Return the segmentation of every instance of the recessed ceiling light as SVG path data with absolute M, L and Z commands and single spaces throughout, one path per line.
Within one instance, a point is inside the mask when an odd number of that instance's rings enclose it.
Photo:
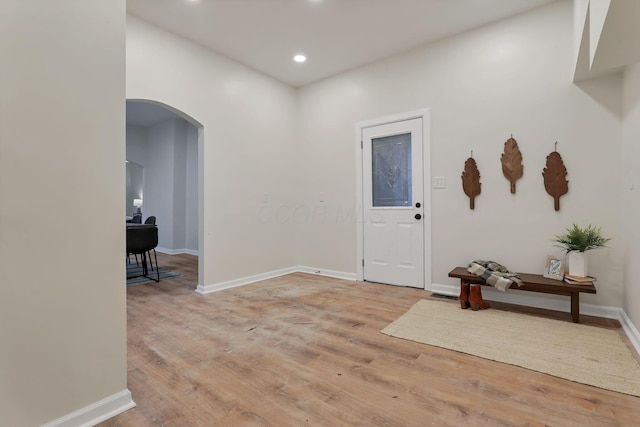
M 294 58 L 293 58 L 295 62 L 301 63 L 306 61 L 306 56 L 301 54 L 297 54 L 299 55 L 295 55 Z

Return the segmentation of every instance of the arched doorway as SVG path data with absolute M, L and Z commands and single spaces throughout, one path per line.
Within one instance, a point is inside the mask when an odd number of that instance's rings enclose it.
M 143 183 L 132 187 L 143 188 L 135 198 L 131 197 L 135 192 L 127 191 L 127 215 L 136 210 L 140 210 L 144 218 L 152 215 L 156 217 L 159 224 L 159 239 L 157 251 L 171 254 L 187 253 L 199 257 L 198 268 L 198 285 L 203 279 L 203 213 L 202 145 L 203 141 L 203 125 L 185 112 L 156 101 L 139 99 L 127 99 L 127 114 L 126 157 L 127 161 L 142 168 Z

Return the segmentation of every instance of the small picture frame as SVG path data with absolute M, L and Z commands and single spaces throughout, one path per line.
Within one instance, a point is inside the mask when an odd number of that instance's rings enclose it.
M 544 272 L 543 277 L 552 279 L 557 280 L 563 280 L 564 276 L 564 267 L 565 269 L 564 261 L 556 257 L 548 256 L 546 262 L 546 266 Z

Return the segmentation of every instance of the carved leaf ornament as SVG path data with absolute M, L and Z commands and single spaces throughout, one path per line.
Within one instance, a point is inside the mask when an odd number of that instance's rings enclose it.
M 470 209 L 474 210 L 474 200 L 476 196 L 480 194 L 481 190 L 480 175 L 475 160 L 471 157 L 465 161 L 465 166 L 461 176 L 463 189 L 465 193 L 470 199 Z
M 542 174 L 546 191 L 550 195 L 554 198 L 554 207 L 556 211 L 559 211 L 560 207 L 559 201 L 560 197 L 568 192 L 568 182 L 566 179 L 567 171 L 560 154 L 556 151 L 549 153 L 546 159 L 546 168 L 544 168 Z
M 502 168 L 504 176 L 511 182 L 510 189 L 511 194 L 516 194 L 516 181 L 522 177 L 523 175 L 522 155 L 517 144 L 516 140 L 511 137 L 504 143 L 504 152 L 501 157 Z

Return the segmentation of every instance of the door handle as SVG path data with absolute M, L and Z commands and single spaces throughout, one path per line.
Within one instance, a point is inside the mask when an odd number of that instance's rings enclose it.
M 417 213 L 415 216 L 416 221 L 417 220 L 420 220 L 422 218 L 421 214 Z

